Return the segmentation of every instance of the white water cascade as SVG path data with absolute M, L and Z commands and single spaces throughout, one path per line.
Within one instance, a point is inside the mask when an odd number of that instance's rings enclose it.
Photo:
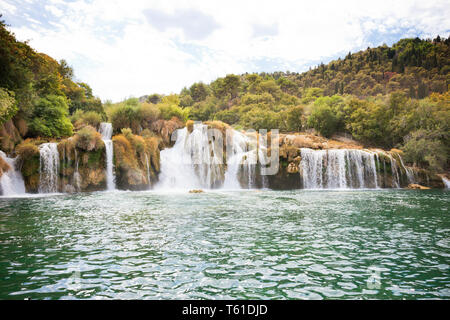
M 446 176 L 441 176 L 441 177 L 446 189 L 450 189 L 450 180 L 445 177 Z
M 173 147 L 165 149 L 160 153 L 161 167 L 160 180 L 156 187 L 159 189 L 172 189 L 176 188 L 181 189 L 211 188 L 221 186 L 223 179 L 223 148 L 222 143 L 215 143 L 213 137 L 208 136 L 208 126 L 201 124 L 194 124 L 192 132 L 189 133 L 187 128 L 179 129 L 174 132 L 176 141 Z
M 404 169 L 406 173 L 407 178 L 407 182 L 410 184 L 411 183 L 415 183 L 415 180 L 414 171 L 410 168 L 404 165 L 403 161 L 400 155 L 399 157 L 400 163 L 401 165 Z
M 332 189 L 355 188 L 378 188 L 378 178 L 377 174 L 375 153 L 361 150 L 344 149 L 328 150 L 314 150 L 307 148 L 302 148 L 301 151 L 300 173 L 302 177 L 303 187 L 307 189 L 322 189 L 327 188 Z
M 74 149 L 75 157 L 75 168 L 73 176 L 73 178 L 75 185 L 77 191 L 79 192 L 81 189 L 81 177 L 79 171 L 79 161 L 77 151 L 78 150 Z
M 390 162 L 391 162 L 392 178 L 392 187 L 395 188 L 400 188 L 400 181 L 399 170 L 397 165 L 397 161 L 393 158 L 391 154 L 389 154 Z
M 231 137 L 231 149 L 228 153 L 227 162 L 227 170 L 225 174 L 223 187 L 226 189 L 240 189 L 241 185 L 239 179 L 239 173 L 245 175 L 248 188 L 254 187 L 255 183 L 255 176 L 257 159 L 256 146 L 256 141 L 254 141 L 242 133 L 233 130 Z
M 38 189 L 39 193 L 54 193 L 58 192 L 59 172 L 59 155 L 57 147 L 57 143 L 44 143 L 39 146 L 40 154 L 40 178 L 39 185 Z
M 112 124 L 110 123 L 102 122 L 100 125 L 100 129 L 99 131 L 102 136 L 102 139 L 105 145 L 106 157 L 106 168 L 107 186 L 107 190 L 115 190 L 115 180 L 113 160 L 113 143 L 111 139 L 113 131 Z
M 151 184 L 150 171 L 149 156 L 148 158 L 147 153 L 143 153 L 145 154 L 146 163 L 147 175 L 148 188 L 150 188 Z
M 21 172 L 16 169 L 16 162 L 17 158 L 10 158 L 2 151 L 0 151 L 0 155 L 4 160 L 11 168 L 11 169 L 3 173 L 0 179 L 0 186 L 2 193 L 2 195 L 7 196 L 11 196 L 16 195 L 25 194 L 25 186 L 23 178 Z

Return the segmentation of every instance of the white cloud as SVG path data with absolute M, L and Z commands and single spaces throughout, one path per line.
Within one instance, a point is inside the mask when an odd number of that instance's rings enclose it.
M 11 4 L 6 1 L 2 0 L 0 0 L 0 13 L 3 13 L 3 11 L 14 14 L 17 10 L 16 6 L 15 6 Z
M 448 1 L 378 1 L 374 2 L 352 1 L 249 1 L 235 0 L 219 3 L 211 1 L 151 1 L 137 0 L 133 1 L 101 0 L 90 2 L 79 0 L 68 3 L 52 0 L 45 6 L 57 19 L 40 28 L 26 23 L 12 28 L 20 40 L 29 39 L 32 46 L 59 59 L 63 58 L 73 65 L 78 78 L 89 83 L 101 98 L 117 100 L 130 95 L 137 96 L 154 92 L 176 92 L 196 81 L 208 82 L 224 74 L 258 71 L 259 61 L 275 61 L 292 71 L 303 71 L 310 62 L 325 61 L 335 55 L 364 48 L 373 42 L 369 37 L 377 32 L 379 38 L 400 32 L 415 33 L 411 36 L 448 36 L 450 28 Z M 7 16 L 18 18 L 20 14 L 11 3 L 0 0 L 0 8 L 6 8 Z

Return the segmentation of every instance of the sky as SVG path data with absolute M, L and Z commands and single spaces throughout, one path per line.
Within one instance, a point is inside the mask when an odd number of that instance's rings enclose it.
M 450 0 L 424 1 L 399 0 L 355 1 L 334 1 L 230 0 L 224 1 L 142 0 L 73 0 L 69 1 L 55 0 L 0 0 L 0 14 L 20 41 L 28 40 L 30 45 L 38 51 L 43 52 L 58 60 L 64 59 L 74 68 L 76 80 L 88 83 L 103 101 L 110 100 L 115 102 L 132 96 L 137 97 L 155 92 L 165 94 L 176 93 L 198 81 L 208 82 L 231 73 L 287 71 L 302 72 L 322 62 L 326 63 L 345 54 L 384 44 L 390 45 L 404 37 L 434 38 L 437 34 L 447 38 L 450 33 Z

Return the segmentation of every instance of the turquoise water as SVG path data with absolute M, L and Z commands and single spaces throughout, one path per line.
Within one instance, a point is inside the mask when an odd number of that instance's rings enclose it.
M 202 194 L 139 192 L 111 192 L 12 199 L 0 199 L 0 299 L 85 299 L 89 298 L 156 299 L 208 299 L 399 299 L 450 298 L 450 239 L 449 192 L 440 190 L 310 191 L 254 191 L 207 192 Z

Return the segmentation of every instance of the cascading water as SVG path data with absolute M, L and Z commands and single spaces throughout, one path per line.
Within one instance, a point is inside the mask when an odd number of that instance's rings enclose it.
M 399 172 L 396 160 L 389 154 L 390 162 L 391 162 L 392 180 L 392 187 L 395 188 L 400 188 L 400 179 Z
M 399 154 L 399 158 L 401 166 L 404 168 L 407 178 L 408 183 L 413 183 L 415 182 L 414 171 L 410 168 L 404 165 L 403 161 L 400 155 Z
M 161 189 L 189 189 L 222 187 L 226 189 L 234 189 L 262 187 L 270 187 L 270 178 L 260 175 L 257 162 L 258 158 L 264 162 L 266 156 L 257 140 L 258 135 L 246 135 L 234 130 L 227 132 L 227 148 L 226 167 L 222 163 L 221 143 L 217 146 L 214 139 L 208 133 L 208 126 L 201 124 L 195 124 L 191 133 L 185 128 L 176 131 L 176 141 L 173 147 L 161 151 L 161 170 L 159 182 L 155 187 Z M 315 150 L 307 148 L 301 148 L 301 159 L 299 169 L 300 178 L 305 189 L 354 189 L 387 187 L 388 183 L 392 183 L 392 187 L 400 187 L 402 180 L 402 174 L 406 173 L 409 182 L 414 179 L 412 169 L 405 166 L 399 155 L 397 160 L 389 153 L 385 153 L 381 150 L 376 151 L 352 149 L 341 149 Z M 391 162 L 391 179 L 389 180 L 386 160 Z
M 79 173 L 79 163 L 77 151 L 75 148 L 75 168 L 73 176 L 73 178 L 77 192 L 81 190 L 81 177 Z
M 228 151 L 227 164 L 227 169 L 225 176 L 223 187 L 227 189 L 241 189 L 241 184 L 239 180 L 239 173 L 245 175 L 248 188 L 254 187 L 257 158 L 256 147 L 256 143 L 242 133 L 233 130 L 231 137 L 231 150 Z
M 39 193 L 54 193 L 58 192 L 59 170 L 59 155 L 57 147 L 57 143 L 44 143 L 39 146 L 40 154 L 40 178 L 39 185 L 38 189 Z
M 151 185 L 150 170 L 149 158 L 145 152 L 144 154 L 145 154 L 146 165 L 147 173 L 147 177 L 148 187 L 149 189 Z
M 2 195 L 7 196 L 11 196 L 16 195 L 25 194 L 25 186 L 23 178 L 21 173 L 16 168 L 16 162 L 17 158 L 10 158 L 2 151 L 0 151 L 0 155 L 3 159 L 11 168 L 11 169 L 3 173 L 0 179 L 0 188 L 2 192 Z
M 161 151 L 160 158 L 161 167 L 160 180 L 156 187 L 160 189 L 169 189 L 178 188 L 182 189 L 209 188 L 221 186 L 223 179 L 223 148 L 222 143 L 216 143 L 215 139 L 208 135 L 208 126 L 201 124 L 194 124 L 192 132 L 188 132 L 187 128 L 179 129 L 174 133 L 176 136 L 176 141 L 173 147 Z
M 115 180 L 113 160 L 113 143 L 111 139 L 113 131 L 112 124 L 104 122 L 100 124 L 100 129 L 99 131 L 102 136 L 102 139 L 105 145 L 106 157 L 106 168 L 107 186 L 107 190 L 115 190 Z
M 301 154 L 300 171 L 303 182 L 303 187 L 307 189 L 320 189 L 327 188 L 331 189 L 354 188 L 378 188 L 378 179 L 375 160 L 375 154 L 367 151 L 346 149 L 328 150 L 314 150 L 307 148 L 301 148 Z
M 450 180 L 445 177 L 446 176 L 441 176 L 441 177 L 446 189 L 450 189 Z

